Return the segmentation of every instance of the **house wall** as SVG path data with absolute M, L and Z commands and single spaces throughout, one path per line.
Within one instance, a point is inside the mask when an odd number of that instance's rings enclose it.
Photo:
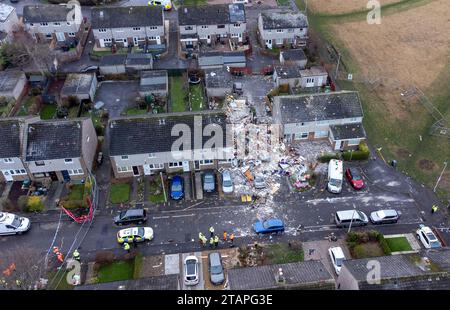
M 307 39 L 308 27 L 302 28 L 279 29 L 283 31 L 278 33 L 277 29 L 263 29 L 263 22 L 262 17 L 263 16 L 259 15 L 258 20 L 258 27 L 262 42 L 260 43 L 264 44 L 264 41 L 270 39 L 273 41 L 272 44 L 276 44 L 276 40 L 283 40 L 283 44 L 287 40 L 292 39 L 292 40 L 299 36 L 302 39 Z M 294 42 L 297 43 L 299 42 Z
M 343 265 L 336 281 L 336 289 L 345 290 L 359 290 L 358 282 L 349 271 L 346 267 L 347 266 Z
M 100 43 L 100 39 L 115 39 L 113 40 L 122 39 L 126 39 L 129 44 L 133 44 L 133 38 L 143 38 L 157 44 L 163 44 L 165 41 L 165 33 L 164 26 L 163 25 L 159 26 L 155 26 L 156 28 L 142 26 L 140 27 L 138 26 L 134 28 L 140 28 L 140 30 L 133 30 L 133 27 L 119 28 L 105 28 L 107 32 L 100 32 L 99 29 L 93 29 L 93 33 L 98 47 L 105 47 L 105 44 Z M 156 38 L 150 40 L 150 38 L 154 37 Z
M 233 34 L 239 34 L 243 35 L 246 31 L 246 23 L 241 23 L 237 26 L 234 24 L 224 24 L 225 28 L 218 28 L 217 25 L 184 25 L 179 27 L 180 35 L 191 34 L 197 34 L 200 39 L 206 39 L 208 35 L 213 36 L 219 35 L 223 37 L 227 37 Z M 188 26 L 192 27 L 192 30 L 186 30 L 186 27 L 190 27 Z M 202 28 L 202 26 L 207 26 L 207 28 Z
M 21 159 L 17 157 L 16 157 L 9 158 L 13 161 L 11 162 L 5 162 L 5 158 L 0 158 L 0 182 L 2 182 L 6 181 L 6 178 L 3 171 L 8 171 L 11 176 L 12 176 L 14 181 L 19 181 L 28 178 L 28 174 L 24 165 Z M 17 174 L 16 170 L 23 170 L 24 168 L 25 172 L 26 173 L 19 172 L 19 174 Z M 13 174 L 8 170 L 13 170 L 15 174 Z
M 304 76 L 293 78 L 282 78 L 274 74 L 275 82 L 276 80 L 276 85 L 279 86 L 285 84 L 289 84 L 290 87 L 299 87 L 303 88 L 314 87 L 320 87 L 326 84 L 327 78 L 327 74 L 322 75 L 318 76 Z M 313 82 L 307 83 L 307 78 L 313 78 Z
M 90 171 L 92 170 L 94 160 L 97 148 L 98 140 L 97 135 L 92 121 L 90 118 L 83 121 L 82 132 L 82 159 L 85 163 L 85 167 Z

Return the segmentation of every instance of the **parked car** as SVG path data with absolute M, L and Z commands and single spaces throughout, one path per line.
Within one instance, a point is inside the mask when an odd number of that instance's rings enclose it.
M 279 233 L 283 233 L 285 228 L 284 229 L 284 224 L 282 220 L 278 219 L 270 219 L 263 222 L 264 221 L 257 221 L 253 226 L 254 231 L 258 234 Z
M 419 228 L 416 232 L 417 238 L 421 241 L 425 248 L 429 249 L 432 248 L 438 248 L 442 247 L 441 243 L 440 242 L 437 238 L 436 236 L 430 228 L 422 224 L 421 224 Z
M 401 214 L 401 212 L 395 210 L 390 209 L 386 210 L 381 210 L 373 212 L 370 215 L 370 221 L 374 224 L 376 224 L 397 223 L 398 220 Z
M 364 186 L 364 181 L 360 173 L 357 168 L 352 167 L 348 167 L 350 168 L 346 168 L 345 173 L 346 177 L 351 185 L 354 189 L 359 190 L 363 188 Z
M 0 235 L 7 235 L 22 234 L 30 229 L 31 223 L 29 219 L 24 217 L 19 216 L 11 213 L 4 212 L 0 212 Z
M 266 183 L 264 177 L 260 175 L 256 175 L 254 181 L 254 185 L 256 189 L 262 189 L 266 187 Z
M 80 70 L 80 73 L 85 73 L 89 72 L 96 71 L 98 70 L 98 66 L 92 65 L 93 66 L 88 66 Z
M 341 247 L 332 247 L 328 249 L 328 250 L 331 261 L 337 275 L 339 275 L 342 265 L 343 261 L 346 259 Z
M 224 170 L 222 173 L 222 189 L 224 193 L 232 193 L 233 191 L 233 184 L 231 174 L 232 173 L 228 170 Z
M 171 181 L 170 194 L 171 198 L 175 200 L 179 200 L 183 198 L 184 196 L 184 185 L 183 178 L 180 176 L 174 176 Z
M 205 172 L 203 176 L 203 190 L 206 192 L 214 192 L 215 190 L 215 177 L 213 172 Z
M 199 266 L 198 259 L 196 256 L 190 255 L 185 258 L 184 265 L 184 281 L 185 285 L 195 285 L 199 283 Z
M 153 239 L 153 229 L 149 227 L 130 227 L 132 228 L 128 228 L 120 230 L 117 234 L 117 241 L 121 244 L 126 242 L 129 243 L 137 242 L 150 241 Z
M 225 280 L 221 256 L 219 252 L 213 252 L 208 255 L 209 267 L 210 280 L 212 284 L 217 285 L 223 284 Z
M 171 0 L 152 0 L 148 2 L 149 7 L 150 6 L 162 6 L 166 12 L 172 9 L 172 5 Z
M 335 217 L 335 222 L 338 227 L 349 227 L 351 223 L 352 227 L 360 226 L 364 226 L 367 225 L 369 221 L 367 216 L 366 215 L 366 214 L 361 211 L 355 210 L 346 210 L 344 211 L 340 211 L 336 212 Z
M 114 223 L 118 225 L 126 225 L 134 223 L 141 224 L 147 221 L 147 217 L 146 210 L 144 209 L 128 209 L 130 210 L 125 210 L 120 212 L 117 216 L 114 217 Z

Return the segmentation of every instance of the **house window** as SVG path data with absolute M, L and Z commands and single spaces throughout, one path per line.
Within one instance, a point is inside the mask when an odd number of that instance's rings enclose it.
M 217 28 L 220 29 L 224 29 L 225 27 L 225 25 L 218 25 Z
M 148 157 L 151 158 L 156 158 L 156 157 L 155 153 L 149 153 Z
M 158 38 L 154 36 L 149 36 L 148 39 L 151 40 L 155 40 Z
M 209 27 L 206 25 L 202 25 L 201 28 L 203 29 L 207 29 Z
M 45 162 L 43 161 L 35 161 L 35 165 L 38 166 L 45 166 Z
M 69 27 L 71 24 L 71 22 L 66 22 L 66 23 Z
M 105 33 L 108 31 L 104 28 L 102 28 L 97 30 L 99 31 L 97 32 L 101 33 Z
M 53 25 L 55 26 L 59 26 L 62 25 L 58 22 L 54 22 Z
M 120 157 L 122 158 L 120 159 L 124 160 L 128 160 L 129 159 L 128 155 L 124 155 Z
M 348 140 L 348 145 L 351 146 L 359 145 L 360 139 L 352 139 Z
M 314 138 L 323 138 L 328 137 L 328 131 L 316 131 L 314 136 L 316 137 Z
M 182 167 L 182 162 L 169 162 L 169 167 L 172 168 L 178 167 Z
M 273 31 L 270 29 L 265 30 L 269 33 L 271 33 Z
M 285 31 L 282 29 L 277 29 L 277 33 L 282 33 Z
M 151 30 L 156 30 L 159 28 L 156 26 L 152 26 L 148 28 Z
M 295 138 L 295 139 L 300 140 L 308 139 L 309 133 L 307 132 L 303 132 L 301 133 L 297 135 L 296 133 Z
M 289 34 L 290 33 L 293 33 L 294 31 L 294 29 L 288 29 Z
M 303 28 L 300 28 L 300 31 L 303 31 Z
M 32 23 L 30 23 L 30 26 L 34 26 L 34 24 Z
M 52 34 L 51 33 L 47 33 L 49 34 L 46 34 L 46 38 L 52 38 Z
M 139 31 L 142 29 L 139 27 L 133 27 L 133 30 L 135 31 Z
M 232 26 L 236 27 L 236 28 L 241 26 L 241 24 L 240 23 L 236 23 Z
M 71 37 L 75 37 L 76 34 L 72 32 L 71 32 L 67 34 L 69 35 L 67 36 Z
M 10 174 L 13 175 L 22 175 L 26 174 L 26 173 L 25 169 L 18 169 L 14 170 L 9 170 Z
M 46 22 L 41 22 L 40 25 L 43 26 L 48 26 L 48 23 Z
M 240 34 L 231 34 L 231 37 L 236 38 L 236 37 L 240 37 Z
M 162 169 L 164 168 L 164 164 L 158 163 L 154 164 L 149 164 L 150 169 L 154 170 L 157 169 Z
M 10 158 L 5 158 L 3 159 L 4 163 L 14 163 L 14 161 Z
M 73 160 L 69 158 L 70 159 L 64 159 L 64 161 L 66 164 L 73 163 Z
M 185 26 L 184 29 L 188 31 L 191 30 L 193 30 L 193 27 L 191 26 Z
M 213 160 L 200 160 L 199 163 L 199 165 L 209 165 L 213 164 Z
M 102 40 L 104 40 L 104 42 L 112 42 L 112 39 L 110 38 L 106 38 Z
M 71 170 L 67 170 L 69 175 L 80 175 L 84 174 L 83 169 L 75 169 Z
M 314 83 L 314 78 L 307 78 L 307 83 Z

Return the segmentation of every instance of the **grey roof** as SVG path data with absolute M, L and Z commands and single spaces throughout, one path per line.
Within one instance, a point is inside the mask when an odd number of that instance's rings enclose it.
M 64 96 L 64 95 L 68 96 L 80 94 L 89 94 L 93 82 L 96 74 L 90 74 L 86 73 L 82 74 L 76 73 L 72 73 L 67 75 L 66 79 L 60 93 Z
M 349 271 L 352 275 L 359 283 L 360 289 L 450 289 L 450 248 L 443 248 L 439 249 L 426 250 L 419 253 L 394 255 L 378 257 L 375 259 L 380 263 L 381 281 L 380 285 L 367 283 L 367 272 L 368 274 L 367 264 L 372 258 L 345 260 L 342 267 Z M 430 264 L 423 262 L 425 257 L 429 259 Z
M 14 7 L 3 3 L 0 3 L 0 22 L 4 22 L 8 19 L 9 15 L 16 9 Z
M 335 140 L 343 140 L 352 139 L 363 138 L 366 136 L 365 131 L 362 124 L 360 123 L 354 123 L 352 124 L 338 125 L 334 125 L 330 126 L 331 131 Z
M 79 120 L 65 120 L 45 121 L 29 124 L 27 130 L 26 161 L 35 161 L 66 158 L 76 158 L 81 156 L 82 146 L 82 120 L 78 119 Z
M 20 157 L 19 156 L 21 152 L 20 148 L 21 144 L 20 133 L 20 121 L 17 119 L 0 119 L 0 158 Z
M 306 122 L 349 118 L 362 117 L 363 112 L 359 96 L 357 92 L 349 91 L 342 91 L 338 92 L 301 95 L 281 96 L 275 97 L 274 112 L 283 124 L 290 123 Z
M 117 54 L 113 55 L 106 55 L 102 57 L 100 62 L 99 66 L 108 66 L 125 65 L 125 63 L 127 56 L 126 54 Z
M 179 25 L 216 25 L 233 23 L 240 22 L 245 22 L 245 9 L 243 4 L 218 4 L 214 5 L 188 6 L 182 6 L 178 9 L 179 19 Z
M 308 23 L 307 18 L 303 13 L 281 12 L 262 12 L 261 14 L 263 22 L 263 29 L 277 29 L 300 28 L 304 28 L 308 27 Z
M 141 71 L 139 91 L 143 91 L 162 90 L 166 91 L 168 88 L 168 74 L 166 70 L 155 70 L 151 71 Z
M 131 280 L 118 281 L 102 283 L 86 285 L 78 286 L 74 288 L 77 290 L 175 290 L 179 289 L 179 281 L 177 273 L 172 275 L 167 275 L 142 278 Z
M 322 263 L 323 262 L 310 260 L 302 262 L 252 267 L 240 268 L 232 269 L 228 270 L 228 276 L 229 286 L 231 290 L 249 290 L 269 289 L 280 288 L 284 286 L 277 283 L 276 275 L 281 267 L 286 280 L 285 284 L 286 286 L 302 288 L 322 288 L 333 289 L 335 285 L 333 278 Z
M 30 5 L 24 6 L 23 11 L 23 17 L 24 23 L 54 22 L 59 22 L 66 21 L 68 13 L 73 9 L 69 8 L 63 5 L 44 4 L 42 5 Z
M 240 63 L 246 64 L 246 58 L 244 52 L 219 52 L 214 51 L 210 52 L 205 52 L 200 54 L 198 58 L 198 62 L 200 67 L 209 66 L 219 66 L 228 65 Z
M 148 65 L 152 63 L 152 54 L 136 53 L 129 53 L 128 55 L 127 53 L 125 64 L 130 66 L 135 65 Z
M 277 77 L 283 79 L 300 78 L 301 76 L 300 72 L 301 68 L 297 66 L 284 65 L 280 66 L 275 66 L 275 68 L 274 68 L 277 74 Z
M 126 7 L 108 7 L 92 8 L 91 14 L 92 25 L 92 29 L 107 28 L 142 27 L 149 26 L 163 26 L 163 17 L 162 8 L 159 6 L 128 6 Z
M 178 124 L 186 124 L 191 130 L 191 145 L 194 150 L 197 146 L 194 142 L 194 116 L 201 116 L 202 124 L 203 128 L 211 123 L 221 127 L 224 133 L 226 132 L 226 115 L 221 111 L 205 111 L 201 112 L 190 112 L 150 115 L 146 116 L 125 117 L 113 119 L 109 121 L 111 139 L 110 148 L 110 156 L 154 153 L 171 151 L 172 143 L 180 137 L 178 136 L 172 136 L 171 132 L 174 126 Z M 202 145 L 212 137 L 202 136 Z M 226 134 L 224 134 L 224 138 L 223 143 L 226 144 Z
M 26 76 L 23 72 L 16 70 L 8 70 L 4 71 L 0 71 L 0 92 L 9 92 L 13 90 L 16 86 L 18 83 L 19 79 L 20 79 Z
M 328 75 L 328 73 L 323 66 L 314 66 L 308 69 L 304 69 L 300 70 L 300 75 L 303 77 L 319 76 Z
M 286 50 L 281 52 L 283 57 L 285 61 L 296 61 L 307 60 L 307 58 L 303 50 L 301 49 L 289 49 L 291 50 Z
M 205 69 L 205 83 L 207 88 L 229 88 L 231 89 L 233 85 L 233 79 L 230 73 L 226 70 L 222 68 L 218 69 Z

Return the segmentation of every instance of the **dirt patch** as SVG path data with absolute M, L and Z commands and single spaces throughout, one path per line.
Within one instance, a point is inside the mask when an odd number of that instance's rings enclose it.
M 316 13 L 329 14 L 334 15 L 359 11 L 367 10 L 367 6 L 368 0 L 344 0 L 346 1 L 338 0 L 308 0 L 308 8 Z M 388 4 L 399 2 L 402 0 L 378 0 L 382 6 Z
M 436 165 L 431 161 L 426 159 L 421 159 L 418 164 L 420 169 L 425 170 L 432 170 L 434 169 Z
M 164 256 L 159 255 L 157 256 L 147 256 L 143 257 L 143 259 L 140 271 L 139 277 L 143 278 L 148 277 L 159 276 L 164 275 Z
M 407 159 L 411 153 L 407 150 L 403 148 L 400 148 L 395 152 L 399 158 L 403 159 Z
M 442 176 L 441 180 L 438 186 L 439 188 L 446 189 L 450 188 L 450 172 L 445 172 Z

